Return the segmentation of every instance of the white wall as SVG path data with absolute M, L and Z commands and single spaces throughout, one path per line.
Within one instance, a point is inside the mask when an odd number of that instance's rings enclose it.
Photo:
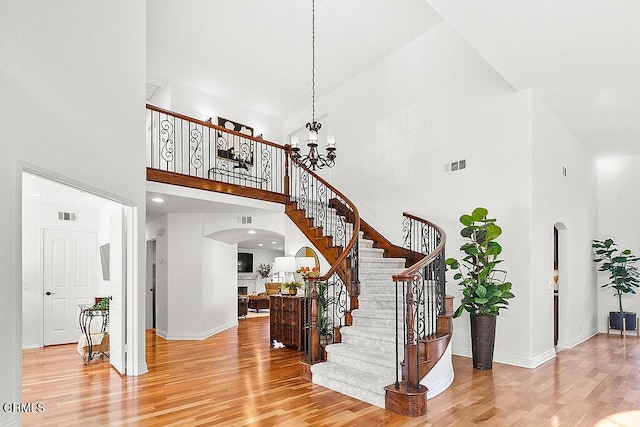
M 216 118 L 219 116 L 254 128 L 254 136 L 263 134 L 264 139 L 274 142 L 284 144 L 281 123 L 278 118 L 268 116 L 252 110 L 238 103 L 228 101 L 218 97 L 203 93 L 189 86 L 173 83 L 170 89 L 170 106 L 163 107 L 200 120 L 205 120 L 210 117 L 214 117 L 214 124 L 218 124 Z M 168 102 L 165 95 L 163 101 Z
M 166 217 L 166 246 L 160 244 L 164 239 L 158 241 L 157 252 L 159 261 L 166 247 L 166 258 L 163 258 L 162 269 L 158 266 L 157 286 L 158 291 L 157 334 L 169 339 L 200 340 L 237 324 L 237 274 L 236 270 L 237 250 L 236 245 L 213 241 L 203 236 L 203 213 L 168 213 Z M 160 276 L 166 273 L 166 300 L 164 290 L 160 291 Z M 160 221 L 152 226 L 159 226 Z
M 522 245 L 530 239 L 530 96 L 516 93 L 493 68 L 446 23 L 441 23 L 322 99 L 318 110 L 327 112 L 338 145 L 338 160 L 331 172 L 331 182 L 356 204 L 363 218 L 395 243 L 402 244 L 402 212 L 406 211 L 431 220 L 443 227 L 448 235 L 447 256 L 458 256 L 461 243 L 459 216 L 483 205 L 505 230 L 500 240 L 504 248 L 503 259 L 516 295 L 509 310 L 500 315 L 497 327 L 496 360 L 520 365 L 529 364 L 531 345 L 528 333 L 532 320 L 528 298 L 530 283 L 530 262 L 528 245 Z M 454 354 L 471 355 L 468 315 L 456 320 L 452 346 Z M 446 162 L 467 159 L 467 170 L 455 173 L 444 173 Z M 285 129 L 289 132 L 305 120 L 305 112 L 286 120 Z M 447 292 L 460 298 L 453 280 L 448 280 Z M 358 174 L 353 173 L 354 164 L 359 168 Z
M 207 337 L 233 326 L 237 325 L 237 248 L 235 244 L 228 244 L 205 238 L 201 238 L 203 259 L 202 278 L 202 335 Z
M 602 159 L 598 163 L 598 232 L 596 238 L 601 239 L 612 238 L 618 244 L 620 249 L 630 249 L 635 255 L 640 254 L 640 229 L 637 225 L 636 213 L 640 208 L 640 201 L 638 197 L 637 184 L 640 180 L 640 171 L 637 165 L 640 160 L 640 155 L 621 158 Z M 612 289 L 608 288 L 603 289 L 596 286 L 598 303 L 597 322 L 597 327 L 600 332 L 606 332 L 606 317 L 610 311 L 618 311 L 617 300 Z M 640 313 L 640 297 L 636 295 L 624 295 L 623 300 L 623 307 L 625 311 Z M 597 278 L 598 286 L 607 283 L 607 273 L 598 273 Z M 592 262 L 590 267 L 594 270 L 598 267 Z
M 592 259 L 591 241 L 596 234 L 597 222 L 597 180 L 595 164 L 592 156 L 568 131 L 534 92 L 532 99 L 532 173 L 531 291 L 529 297 L 532 315 L 532 322 L 529 333 L 532 341 L 531 359 L 540 363 L 554 355 L 553 332 L 553 291 L 547 286 L 553 279 L 553 228 L 555 223 L 562 223 L 567 231 L 560 231 L 559 290 L 559 347 L 572 347 L 588 338 L 597 332 L 596 317 L 597 290 Z M 563 175 L 563 166 L 567 173 Z
M 62 207 L 38 203 L 32 200 L 31 195 L 26 194 L 22 215 L 23 238 L 22 243 L 23 264 L 22 275 L 22 348 L 31 348 L 43 346 L 43 280 L 42 272 L 43 260 L 43 237 L 44 229 L 66 230 L 98 233 L 98 212 L 87 210 L 82 210 L 77 212 L 78 221 L 58 221 L 58 212 Z M 94 271 L 100 273 L 100 277 L 95 277 L 91 285 L 92 295 L 98 296 L 98 281 L 101 277 L 99 262 L 99 257 L 95 256 L 97 263 Z
M 6 348 L 0 355 L 0 402 L 21 402 L 21 235 L 20 171 L 24 162 L 84 184 L 139 208 L 135 227 L 144 227 L 145 208 L 144 187 L 144 134 L 145 2 L 141 0 L 115 0 L 105 7 L 103 2 L 92 0 L 86 2 L 29 0 L 20 1 L 0 0 L 0 120 L 3 154 L 0 158 L 0 198 L 5 201 L 0 208 L 0 271 L 5 272 L 0 305 L 0 340 Z M 144 330 L 131 339 L 131 374 L 144 372 Z M 144 314 L 144 307 L 132 293 L 132 312 Z M 0 424 L 15 422 L 17 415 L 1 412 Z M 138 321 L 133 313 L 129 323 L 133 331 Z M 144 277 L 144 271 L 137 271 L 138 282 Z M 141 233 L 136 239 L 136 244 L 143 245 Z M 142 250 L 137 253 L 139 261 L 143 261 Z

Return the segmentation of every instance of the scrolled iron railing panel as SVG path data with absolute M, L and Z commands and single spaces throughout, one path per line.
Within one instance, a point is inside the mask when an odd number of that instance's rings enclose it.
M 395 358 L 398 367 L 396 373 L 404 364 L 403 379 L 409 389 L 419 389 L 419 372 L 421 360 L 419 359 L 420 341 L 437 334 L 438 316 L 444 313 L 445 287 L 445 259 L 444 249 L 446 238 L 444 231 L 428 221 L 405 213 L 402 225 L 403 247 L 411 251 L 421 253 L 423 258 L 400 274 L 393 276 L 396 288 L 396 324 L 402 324 L 402 330 L 396 325 L 396 354 L 400 352 L 400 346 L 402 342 L 402 354 L 413 359 L 400 361 L 399 357 Z M 401 382 L 397 372 L 395 385 L 397 390 Z
M 155 169 L 252 188 L 285 194 L 284 181 L 285 173 L 284 166 L 287 153 L 285 147 L 262 139 L 256 138 L 199 120 L 148 105 L 147 110 L 148 120 L 147 144 L 148 156 L 148 166 Z

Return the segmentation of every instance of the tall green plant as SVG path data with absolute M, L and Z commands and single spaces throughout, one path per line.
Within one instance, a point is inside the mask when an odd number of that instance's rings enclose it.
M 332 301 L 329 297 L 329 285 L 327 281 L 318 282 L 317 288 L 318 296 L 318 327 L 321 335 L 329 335 L 331 331 L 331 326 L 329 322 L 329 306 Z
M 636 294 L 635 288 L 640 287 L 638 268 L 634 265 L 640 258 L 632 254 L 631 250 L 627 249 L 621 251 L 617 248 L 617 244 L 611 239 L 607 239 L 603 241 L 594 239 L 592 245 L 595 253 L 594 262 L 599 264 L 598 271 L 609 271 L 609 282 L 600 287 L 612 287 L 615 291 L 614 296 L 618 296 L 619 308 L 619 312 L 623 313 L 622 296 L 627 293 Z
M 459 248 L 465 255 L 460 262 L 454 258 L 447 258 L 446 263 L 450 269 L 459 270 L 454 276 L 454 280 L 460 280 L 458 285 L 462 287 L 463 298 L 460 305 L 454 313 L 454 317 L 459 317 L 465 309 L 472 314 L 485 314 L 497 316 L 500 309 L 507 308 L 509 300 L 515 296 L 511 291 L 512 283 L 503 281 L 507 273 L 495 267 L 504 260 L 498 259 L 498 255 L 502 252 L 502 246 L 495 240 L 502 234 L 502 230 L 496 223 L 496 219 L 487 218 L 488 212 L 486 208 L 478 207 L 470 214 L 465 214 L 460 217 L 460 223 L 464 226 L 460 232 L 461 236 L 468 240 Z

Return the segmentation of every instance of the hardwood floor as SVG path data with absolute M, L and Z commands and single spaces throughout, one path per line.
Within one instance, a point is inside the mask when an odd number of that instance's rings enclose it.
M 441 395 L 429 400 L 427 416 L 419 418 L 403 417 L 301 380 L 298 376 L 299 353 L 288 349 L 270 349 L 268 342 L 268 317 L 240 319 L 239 325 L 204 341 L 168 341 L 147 333 L 147 358 L 149 373 L 139 377 L 122 377 L 109 367 L 108 359 L 98 359 L 85 367 L 73 344 L 23 351 L 23 402 L 44 402 L 45 412 L 23 414 L 24 426 L 96 426 L 111 425 L 180 426 L 212 425 L 235 426 L 247 425 L 390 426 L 434 425 L 541 426 L 594 426 L 602 419 L 607 426 L 640 426 L 640 411 L 624 421 L 616 414 L 640 409 L 640 341 L 636 338 L 600 335 L 572 349 L 561 352 L 556 359 L 532 370 L 494 363 L 493 371 L 474 371 L 470 359 L 454 356 L 455 380 L 451 387 Z

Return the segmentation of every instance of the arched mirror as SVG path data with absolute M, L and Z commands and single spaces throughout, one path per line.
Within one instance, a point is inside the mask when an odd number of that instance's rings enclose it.
M 301 267 L 320 267 L 318 255 L 313 248 L 307 247 L 306 246 L 299 249 L 295 255 L 298 269 Z

